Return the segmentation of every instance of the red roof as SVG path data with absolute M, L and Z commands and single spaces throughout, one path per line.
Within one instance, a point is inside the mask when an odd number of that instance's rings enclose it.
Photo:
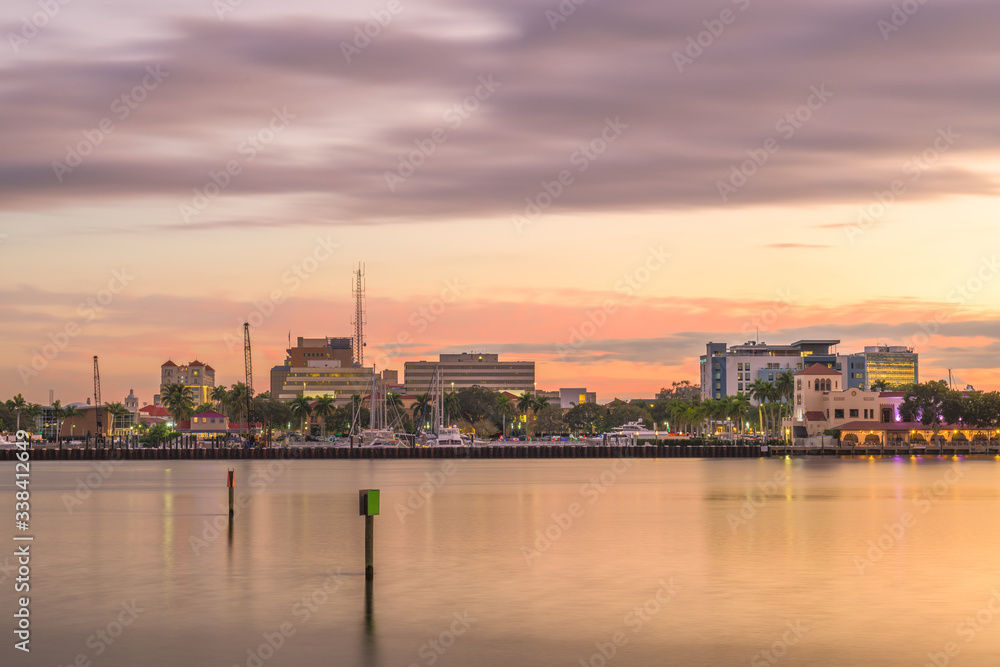
M 176 364 L 170 360 L 169 360 L 160 366 L 162 367 L 160 368 L 169 366 L 173 367 L 177 367 L 177 364 Z
M 879 398 L 905 397 L 905 392 L 899 391 L 884 391 L 879 393 Z
M 810 376 L 815 375 L 823 376 L 824 375 L 837 376 L 841 375 L 841 372 L 818 363 L 816 363 L 806 368 L 795 373 L 795 376 L 810 375 Z
M 164 407 L 152 405 L 142 407 L 138 411 L 144 413 L 149 416 L 169 416 L 170 414 L 169 410 Z
M 826 421 L 827 418 L 824 412 L 820 411 L 807 411 L 805 414 L 805 419 L 808 421 Z
M 210 371 L 214 372 L 215 369 L 208 365 L 206 365 L 205 368 L 206 371 Z
M 198 366 L 204 366 L 206 365 L 202 363 L 197 360 L 193 361 L 188 364 L 189 367 Z

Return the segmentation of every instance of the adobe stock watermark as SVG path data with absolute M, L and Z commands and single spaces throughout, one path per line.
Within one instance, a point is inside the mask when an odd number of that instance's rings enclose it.
M 896 522 L 884 524 L 882 533 L 874 540 L 868 540 L 864 557 L 855 555 L 852 562 L 860 575 L 864 575 L 866 570 L 882 559 L 889 552 L 898 546 L 904 538 L 907 532 L 917 524 L 918 516 L 929 513 L 964 475 L 964 469 L 957 463 L 951 467 L 936 481 L 930 486 L 922 489 L 911 499 L 911 503 L 916 512 L 905 511 Z
M 281 109 L 272 108 L 272 116 L 262 128 L 249 135 L 237 145 L 236 152 L 239 158 L 229 160 L 218 171 L 208 170 L 206 182 L 200 187 L 193 188 L 193 195 L 189 203 L 178 204 L 178 211 L 184 222 L 188 224 L 205 210 L 224 190 L 230 186 L 236 177 L 243 173 L 245 165 L 250 163 L 285 130 L 296 116 L 288 112 L 286 106 Z
M 67 512 L 72 514 L 75 509 L 80 506 L 93 495 L 123 462 L 120 451 L 111 449 L 109 460 L 91 464 L 93 471 L 84 478 L 76 477 L 77 486 L 73 494 L 63 493 L 61 499 Z
M 112 276 L 105 288 L 100 290 L 94 295 L 88 297 L 77 306 L 76 313 L 79 319 L 69 321 L 60 329 L 47 334 L 48 342 L 30 350 L 32 357 L 29 366 L 19 364 L 18 372 L 24 385 L 28 385 L 31 378 L 36 377 L 69 346 L 70 342 L 80 334 L 88 324 L 103 314 L 113 302 L 116 296 L 126 289 L 136 277 L 129 274 L 127 266 L 112 271 Z
M 677 594 L 679 588 L 672 579 L 665 580 L 661 579 L 657 582 L 661 585 L 644 603 L 636 606 L 624 616 L 623 623 L 626 628 L 632 631 L 633 636 L 639 634 L 648 623 L 652 621 Z M 603 667 L 617 655 L 620 649 L 627 645 L 630 639 L 626 632 L 619 630 L 612 634 L 608 642 L 594 642 L 595 650 L 586 658 L 579 658 L 580 667 Z
M 68 5 L 71 0 L 36 0 L 41 11 L 34 12 L 31 16 L 21 16 L 21 28 L 16 32 L 9 31 L 7 35 L 8 41 L 15 55 L 19 54 L 21 49 L 32 39 L 40 33 L 61 11 L 64 6 Z
M 754 333 L 758 331 L 769 331 L 769 327 L 775 324 L 781 315 L 786 312 L 795 304 L 796 300 L 789 287 L 777 290 L 777 296 L 769 307 L 765 308 L 760 315 L 752 317 L 741 327 L 741 334 L 747 334 Z
M 254 470 L 247 477 L 247 485 L 255 491 L 253 496 L 243 491 L 239 491 L 234 494 L 234 520 L 252 505 L 255 496 L 259 495 L 292 465 L 281 459 L 272 461 L 262 470 Z M 229 523 L 228 504 L 219 502 L 218 508 L 222 514 L 204 518 L 200 535 L 189 535 L 188 542 L 195 556 L 218 539 Z
M 310 253 L 284 271 L 281 276 L 281 282 L 286 288 L 274 288 L 265 299 L 253 302 L 253 307 L 245 318 L 238 318 L 237 327 L 241 334 L 237 336 L 227 331 L 223 333 L 222 338 L 227 347 L 228 352 L 232 353 L 238 349 L 242 350 L 244 343 L 242 332 L 244 323 L 249 323 L 251 330 L 255 330 L 272 317 L 280 306 L 299 290 L 304 283 L 311 279 L 334 254 L 340 248 L 340 244 L 332 241 L 332 234 L 325 237 L 316 237 L 316 243 Z
M 426 481 L 416 488 L 411 486 L 407 490 L 406 504 L 395 503 L 393 508 L 401 524 L 405 522 L 406 518 L 415 514 L 417 510 L 421 509 L 448 480 L 457 471 L 457 467 L 453 461 L 449 460 L 441 465 L 440 471 L 425 473 Z
M 478 619 L 471 617 L 466 609 L 461 612 L 452 613 L 453 619 L 447 629 L 441 632 L 438 636 L 423 643 L 416 653 L 422 662 L 411 662 L 408 667 L 418 667 L 422 664 L 431 667 L 454 645 L 458 638 L 464 635 Z
M 66 664 L 81 667 L 87 667 L 92 663 L 92 659 L 100 657 L 124 634 L 125 630 L 131 626 L 146 609 L 137 605 L 134 599 L 129 602 L 120 603 L 121 610 L 106 626 L 99 628 L 85 640 L 85 645 L 90 651 L 80 652 Z
M 803 627 L 801 619 L 794 622 L 788 621 L 785 625 L 787 629 L 783 632 L 780 638 L 774 642 L 767 648 L 760 651 L 753 656 L 750 661 L 751 667 L 769 667 L 776 664 L 788 653 L 790 648 L 797 645 L 805 633 L 809 631 L 810 627 Z
M 332 595 L 342 588 L 346 580 L 337 567 L 336 572 L 327 570 L 327 575 L 322 584 L 293 604 L 290 611 L 293 618 L 301 624 L 307 623 L 330 599 Z M 233 667 L 261 667 L 276 654 L 297 631 L 295 622 L 287 620 L 279 624 L 277 630 L 261 633 L 262 643 L 246 650 L 246 658 L 243 664 L 234 663 Z
M 739 529 L 749 524 L 757 515 L 758 511 L 766 505 L 772 497 L 777 496 L 792 479 L 789 472 L 784 467 L 774 472 L 769 480 L 759 481 L 754 485 L 754 489 L 748 493 L 746 498 L 741 504 L 738 513 L 729 512 L 726 517 L 727 522 L 734 534 L 738 533 Z M 804 462 L 800 459 L 791 459 L 791 472 L 799 472 L 804 466 Z
M 523 213 L 515 213 L 510 216 L 517 234 L 523 233 L 524 227 L 533 224 L 575 181 L 576 177 L 571 169 L 564 169 L 559 171 L 551 181 L 542 180 L 539 184 L 541 189 L 532 197 L 526 197 Z M 569 155 L 569 162 L 579 175 L 584 172 L 607 151 L 611 144 L 615 143 L 630 125 L 621 121 L 618 115 L 613 119 L 607 117 L 604 121 L 604 126 L 597 136 L 582 144 Z
M 74 145 L 66 144 L 64 161 L 53 161 L 51 165 L 58 182 L 62 183 L 65 177 L 70 174 L 105 141 L 106 137 L 117 129 L 116 122 L 124 122 L 161 84 L 171 75 L 158 64 L 145 67 L 146 74 L 139 83 L 115 99 L 110 105 L 110 110 L 113 115 L 102 118 L 93 129 L 82 130 L 83 138 Z
M 442 126 L 434 128 L 426 137 L 413 140 L 415 148 L 408 153 L 399 155 L 397 168 L 393 171 L 385 171 L 384 176 L 389 192 L 395 192 L 398 186 L 418 171 L 437 150 L 438 146 L 446 142 L 449 138 L 448 130 Z M 452 131 L 458 130 L 467 119 L 479 108 L 481 104 L 489 99 L 502 83 L 493 79 L 493 74 L 478 77 L 478 84 L 470 95 L 448 109 L 443 114 L 443 119 Z
M 716 181 L 716 188 L 723 202 L 728 202 L 730 196 L 736 193 L 762 168 L 766 165 L 772 155 L 776 154 L 782 148 L 781 140 L 790 141 L 798 130 L 802 129 L 825 104 L 833 97 L 833 93 L 826 89 L 826 83 L 818 86 L 810 86 L 810 93 L 803 104 L 779 118 L 774 125 L 775 131 L 779 136 L 771 136 L 764 140 L 760 148 L 747 149 L 748 159 L 731 165 L 729 178 L 725 181 L 720 180 Z
M 992 623 L 994 619 L 1000 612 L 1000 593 L 995 588 L 990 590 L 990 596 L 982 607 L 972 615 L 966 616 L 956 627 L 955 632 L 960 640 L 964 640 L 965 644 L 969 644 Z M 957 641 L 948 641 L 941 651 L 927 653 L 928 660 L 923 667 L 947 667 L 951 660 L 961 653 L 963 646 Z
M 889 211 L 899 197 L 907 193 L 911 184 L 917 182 L 925 172 L 932 168 L 938 161 L 941 155 L 949 151 L 961 136 L 949 126 L 945 128 L 937 128 L 935 138 L 930 145 L 919 154 L 914 155 L 903 163 L 901 170 L 906 179 L 898 178 L 892 180 L 887 189 L 873 192 L 875 201 L 865 206 L 859 207 L 855 224 L 843 227 L 848 241 L 852 244 Z
M 341 40 L 339 47 L 347 63 L 351 63 L 354 57 L 361 54 L 382 32 L 382 30 L 390 25 L 396 16 L 400 14 L 405 8 L 401 0 L 390 0 L 383 9 L 374 10 L 370 12 L 371 19 L 361 25 L 355 26 L 353 39 L 349 42 Z
M 438 295 L 427 303 L 415 308 L 408 318 L 408 322 L 414 329 L 400 331 L 390 343 L 382 346 L 381 351 L 375 362 L 377 366 L 386 367 L 392 359 L 406 353 L 406 347 L 414 342 L 414 333 L 422 334 L 445 313 L 450 305 L 458 301 L 462 294 L 469 288 L 468 284 L 462 282 L 457 278 L 447 280 Z
M 587 0 L 560 0 L 555 9 L 546 9 L 544 15 L 550 27 L 551 31 L 555 32 L 561 23 L 565 22 L 574 14 L 578 7 L 586 3 Z
M 672 56 L 679 73 L 683 74 L 685 67 L 691 65 L 712 46 L 723 33 L 727 27 L 735 22 L 739 14 L 728 8 L 724 8 L 719 14 L 717 18 L 707 19 L 701 23 L 706 29 L 692 36 L 688 36 L 686 46 L 683 51 L 674 51 Z M 752 0 L 731 0 L 738 8 L 741 13 L 749 8 Z
M 212 7 L 215 11 L 217 16 L 220 21 L 224 21 L 227 14 L 234 12 L 238 8 L 243 5 L 244 0 L 212 0 Z
M 531 566 L 535 560 L 551 548 L 552 544 L 557 541 L 585 514 L 586 508 L 582 502 L 573 501 L 567 507 L 565 512 L 551 514 L 552 522 L 543 530 L 535 530 L 534 548 L 522 545 L 521 552 L 527 565 Z M 588 506 L 597 502 L 619 478 L 631 468 L 632 460 L 618 457 L 611 466 L 582 485 L 579 493 Z
M 617 299 L 606 299 L 600 307 L 587 311 L 584 320 L 577 325 L 570 328 L 567 343 L 559 342 L 555 346 L 560 359 L 564 360 L 569 356 L 580 350 L 588 341 L 592 340 L 618 310 L 620 305 Z M 651 280 L 653 275 L 665 267 L 671 256 L 660 247 L 649 246 L 647 257 L 632 270 L 624 274 L 614 285 L 614 291 L 627 297 L 633 296 Z
M 984 257 L 973 275 L 955 285 L 946 296 L 947 301 L 957 306 L 949 310 L 943 310 L 936 312 L 932 318 L 919 323 L 920 331 L 916 332 L 903 343 L 908 347 L 917 348 L 928 342 L 931 337 L 938 334 L 942 325 L 948 322 L 954 317 L 957 310 L 971 301 L 1000 273 L 1000 265 L 995 254 L 989 257 Z
M 888 41 L 892 34 L 899 31 L 919 10 L 929 0 L 903 0 L 902 2 L 892 4 L 892 11 L 887 19 L 880 19 L 875 23 L 884 41 Z

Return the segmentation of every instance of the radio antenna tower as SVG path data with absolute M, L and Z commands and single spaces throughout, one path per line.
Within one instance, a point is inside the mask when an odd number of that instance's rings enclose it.
M 98 355 L 93 355 L 94 369 L 94 396 L 96 411 L 96 423 L 98 436 L 103 435 L 103 420 L 100 408 L 102 403 L 101 394 L 101 386 L 98 361 Z
M 358 268 L 355 272 L 354 279 L 353 294 L 356 301 L 355 313 L 352 323 L 354 326 L 353 346 L 354 360 L 356 366 L 363 366 L 363 356 L 365 344 L 363 328 L 366 323 L 365 300 L 365 268 L 363 263 L 359 263 Z

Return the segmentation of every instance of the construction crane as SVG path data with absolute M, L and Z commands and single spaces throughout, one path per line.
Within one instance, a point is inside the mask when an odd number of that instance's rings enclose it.
M 364 264 L 359 263 L 358 268 L 354 273 L 354 282 L 353 291 L 356 301 L 356 305 L 354 317 L 352 323 L 354 327 L 353 345 L 354 361 L 356 366 L 363 366 L 363 359 L 365 343 L 364 338 L 363 328 L 366 323 L 365 305 L 364 304 L 365 297 Z
M 253 394 L 251 349 L 250 336 L 250 327 L 249 323 L 244 323 L 245 345 L 245 359 L 246 411 L 248 444 L 254 445 L 254 437 L 252 432 L 253 414 Z
M 103 436 L 103 416 L 100 408 L 101 404 L 101 393 L 100 378 L 98 360 L 98 355 L 93 355 L 94 369 L 94 397 L 96 412 L 97 437 Z

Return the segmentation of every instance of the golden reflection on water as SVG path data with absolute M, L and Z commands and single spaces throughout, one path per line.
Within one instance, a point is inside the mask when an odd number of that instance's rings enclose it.
M 285 622 L 295 629 L 261 665 L 430 665 L 577 665 L 613 645 L 613 665 L 746 665 L 774 649 L 785 665 L 922 665 L 954 641 L 962 665 L 993 665 L 1000 652 L 1000 619 L 962 626 L 986 608 L 1000 581 L 993 564 L 1000 547 L 1000 459 L 920 458 L 884 459 L 457 461 L 452 475 L 441 475 L 443 461 L 291 462 L 276 472 L 260 462 L 236 462 L 238 487 L 248 501 L 230 526 L 226 513 L 225 462 L 124 463 L 72 514 L 61 500 L 86 468 L 74 463 L 45 463 L 33 477 L 33 505 L 38 527 L 33 596 L 39 664 L 69 664 L 79 652 L 96 659 L 85 640 L 133 599 L 146 611 L 99 657 L 102 665 L 246 664 Z M 356 510 L 358 488 L 382 489 L 382 514 L 375 520 L 375 581 L 366 587 L 363 569 L 363 521 Z M 462 613 L 475 620 L 459 635 L 452 631 Z M 664 603 L 662 594 L 668 585 L 677 589 Z

